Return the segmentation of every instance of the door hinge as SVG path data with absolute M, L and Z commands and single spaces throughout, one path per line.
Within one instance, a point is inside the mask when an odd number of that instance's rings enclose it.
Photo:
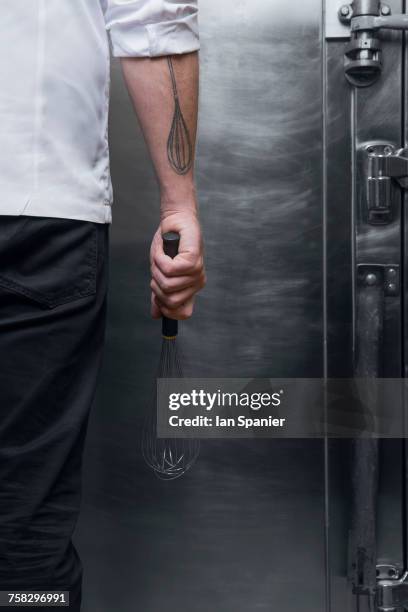
M 346 45 L 344 63 L 345 74 L 348 81 L 354 86 L 363 87 L 372 85 L 381 76 L 382 66 L 382 47 L 378 32 L 385 29 L 408 30 L 408 14 L 392 14 L 391 6 L 378 0 L 353 0 L 350 4 L 346 4 L 340 0 L 326 0 L 326 39 L 350 38 L 350 42 Z
M 402 612 L 408 605 L 408 572 L 404 572 L 397 566 L 393 564 L 377 565 L 377 579 L 376 606 L 379 612 Z

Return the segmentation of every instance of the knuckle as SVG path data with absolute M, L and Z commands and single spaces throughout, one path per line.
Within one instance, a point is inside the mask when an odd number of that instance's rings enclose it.
M 200 249 L 196 248 L 192 248 L 190 252 L 190 255 L 193 261 L 197 261 L 200 257 Z
M 172 296 L 170 296 L 166 298 L 166 304 L 171 308 L 175 308 L 178 306 L 179 302 L 176 297 Z
M 168 293 L 171 292 L 172 288 L 172 284 L 170 280 L 166 278 L 163 278 L 161 284 L 161 288 L 164 293 Z
M 192 316 L 193 312 L 193 306 L 191 305 L 184 307 L 182 311 L 182 316 L 184 320 L 188 319 Z
M 169 275 L 171 272 L 173 266 L 173 262 L 170 258 L 166 257 L 156 262 L 157 266 L 165 276 Z
M 171 266 L 169 263 L 165 262 L 163 262 L 162 267 L 162 272 L 165 276 L 169 276 L 171 272 Z

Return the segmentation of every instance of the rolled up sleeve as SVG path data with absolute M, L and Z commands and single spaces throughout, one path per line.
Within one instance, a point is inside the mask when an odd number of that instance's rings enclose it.
M 199 49 L 198 12 L 197 0 L 192 0 L 185 2 L 178 0 L 106 0 L 105 18 L 107 30 L 110 34 L 113 55 L 117 57 L 154 57 L 168 55 L 188 53 Z

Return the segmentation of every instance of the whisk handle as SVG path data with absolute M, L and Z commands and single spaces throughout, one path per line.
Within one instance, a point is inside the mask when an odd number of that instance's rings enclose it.
M 165 254 L 174 259 L 177 255 L 179 250 L 180 237 L 179 233 L 175 232 L 168 232 L 162 235 L 163 243 L 163 249 Z M 177 336 L 178 332 L 178 321 L 176 320 L 165 317 L 163 317 L 162 322 L 162 333 L 163 337 L 169 339 L 173 339 Z

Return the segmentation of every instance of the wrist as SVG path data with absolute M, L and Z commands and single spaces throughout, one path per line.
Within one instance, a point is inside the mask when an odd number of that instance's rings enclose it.
M 197 216 L 198 212 L 198 205 L 195 185 L 192 185 L 189 189 L 185 189 L 171 192 L 161 193 L 160 210 L 160 215 L 162 220 L 173 215 L 184 215 L 188 214 Z

